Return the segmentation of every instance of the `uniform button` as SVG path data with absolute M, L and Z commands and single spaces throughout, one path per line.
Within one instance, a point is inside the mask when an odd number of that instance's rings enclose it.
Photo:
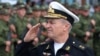
M 73 44 L 75 44 L 75 41 L 73 41 Z

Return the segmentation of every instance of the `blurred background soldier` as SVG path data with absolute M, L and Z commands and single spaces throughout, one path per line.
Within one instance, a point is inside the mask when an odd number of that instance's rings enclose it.
M 73 3 L 73 4 L 69 6 L 67 4 L 67 8 L 69 8 L 74 14 L 79 15 L 79 10 L 80 8 L 78 4 L 77 3 Z
M 32 7 L 32 14 L 30 14 L 31 17 L 32 19 L 30 20 L 30 23 L 27 24 L 27 28 L 29 28 L 30 29 L 31 27 L 34 26 L 35 24 L 37 24 L 37 23 L 41 23 L 45 21 L 45 19 L 42 17 L 47 14 L 47 5 L 41 5 L 41 7 L 39 5 L 35 5 Z M 38 38 L 35 38 L 34 41 L 35 41 L 33 44 L 40 43 L 44 42 L 45 38 L 44 35 L 46 35 L 45 30 L 42 25 L 40 26 L 40 30 L 39 30 L 38 36 L 37 36 Z M 28 13 L 31 12 L 31 8 L 27 10 Z M 28 16 L 29 14 L 27 14 Z M 37 42 L 35 43 L 35 42 Z M 24 36 L 25 36 L 25 35 Z
M 89 46 L 93 47 L 91 46 L 93 46 L 92 43 L 93 45 L 92 41 L 91 34 L 91 30 L 90 26 L 91 28 L 90 21 L 91 19 L 89 15 L 89 11 L 87 10 L 89 10 L 89 6 L 87 5 L 85 5 L 80 8 L 81 10 L 81 12 L 80 10 L 78 15 L 80 18 L 80 22 L 74 25 L 73 29 L 72 30 L 74 33 L 75 37 L 83 43 L 87 45 L 89 40 L 91 40 L 89 44 L 88 45 Z
M 41 19 L 41 7 L 40 6 L 36 4 L 37 5 L 35 5 L 32 7 L 33 13 L 32 13 L 34 21 L 35 24 L 39 23 Z M 35 42 L 40 42 L 37 40 L 40 40 L 41 36 L 41 30 L 40 30 L 37 37 L 39 37 L 35 39 L 38 41 Z M 35 43 L 34 42 L 34 44 L 35 44 Z
M 15 49 L 17 44 L 20 44 L 22 42 L 23 36 L 22 35 L 25 28 L 27 24 L 27 18 L 25 17 L 26 13 L 26 8 L 24 3 L 19 2 L 19 3 L 16 4 L 15 10 L 16 10 L 14 14 L 13 16 L 12 14 L 11 21 L 10 19 L 11 23 L 12 34 L 13 32 L 12 37 L 13 38 L 12 41 L 14 45 L 14 51 Z
M 30 27 L 32 27 L 34 23 L 34 19 L 32 17 L 32 8 L 28 6 L 26 8 L 26 13 L 25 17 L 26 17 L 28 22 L 27 23 L 26 27 L 23 32 L 22 35 L 22 37 L 24 37 L 28 30 L 32 28 Z
M 9 13 L 10 15 L 12 10 L 12 5 L 9 3 L 4 3 L 3 6 L 3 8 L 7 9 Z
M 34 21 L 35 19 L 35 23 L 36 25 L 39 21 L 41 17 L 41 9 L 39 5 L 35 5 L 32 7 L 33 13 L 32 12 L 33 17 Z
M 69 6 L 67 4 L 67 8 L 72 11 L 72 12 L 78 16 L 80 15 L 80 7 L 77 7 L 79 6 L 75 3 Z M 80 24 L 76 23 L 75 23 L 70 33 L 71 36 L 76 37 L 76 34 Z
M 11 48 L 10 50 L 11 44 L 11 36 L 9 26 L 10 22 L 9 24 L 10 16 L 10 15 L 8 11 L 9 10 L 3 9 L 1 10 L 0 11 L 0 17 L 1 15 L 0 24 L 0 50 L 1 48 L 0 52 L 0 56 L 10 56 Z
M 32 14 L 33 12 L 31 7 L 27 6 L 27 10 L 26 8 L 27 12 L 26 10 L 26 16 L 24 17 L 26 17 L 28 22 L 27 23 L 25 28 L 22 34 L 22 37 L 26 37 L 25 36 L 28 30 L 30 30 L 32 27 L 33 26 L 36 24 L 36 20 L 34 19 Z M 38 42 L 38 38 L 37 38 L 33 41 L 36 41 L 36 45 Z M 35 44 L 35 43 L 34 42 L 34 44 Z
M 100 56 L 100 5 L 96 5 L 94 6 L 95 12 L 95 14 L 94 12 L 93 19 L 96 21 L 93 21 L 94 23 L 93 29 L 94 28 L 92 31 L 94 32 L 93 37 L 93 42 L 94 46 L 93 44 L 94 51 L 96 56 Z
M 48 7 L 47 5 L 42 5 L 41 8 L 41 17 L 43 18 L 44 15 L 47 15 L 47 11 Z
M 15 16 L 15 23 L 14 24 L 15 26 L 18 39 L 18 43 L 20 43 L 23 38 L 24 37 L 21 37 L 23 30 L 24 29 L 25 29 L 27 23 L 27 19 L 28 18 L 24 17 L 26 13 L 25 5 L 23 4 L 17 6 L 17 11 L 16 12 L 17 14 Z
M 45 26 L 45 21 L 46 21 L 44 17 L 46 14 L 47 16 L 47 13 L 48 5 L 44 4 L 46 5 L 42 5 L 41 8 L 41 16 L 40 23 L 42 23 L 41 30 L 42 30 L 41 34 L 43 35 L 41 38 L 41 42 L 49 41 L 48 40 L 46 30 L 43 26 L 44 24 Z M 44 23 L 43 24 L 43 22 L 44 22 Z

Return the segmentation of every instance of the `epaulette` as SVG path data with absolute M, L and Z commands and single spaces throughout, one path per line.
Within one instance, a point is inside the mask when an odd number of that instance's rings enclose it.
M 85 50 L 86 48 L 86 46 L 78 41 L 74 40 L 76 41 L 73 41 L 73 46 L 81 50 Z

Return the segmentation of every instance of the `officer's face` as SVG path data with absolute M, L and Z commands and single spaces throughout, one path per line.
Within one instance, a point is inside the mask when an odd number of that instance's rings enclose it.
M 60 19 L 48 19 L 45 27 L 46 27 L 47 31 L 48 38 L 49 37 L 53 39 L 58 38 L 56 37 L 60 36 L 64 34 L 64 28 L 65 28 L 63 23 L 62 23 Z

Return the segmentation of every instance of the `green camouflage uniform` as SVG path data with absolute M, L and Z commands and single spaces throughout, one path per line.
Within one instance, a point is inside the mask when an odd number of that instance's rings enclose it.
M 26 14 L 26 16 L 25 16 L 27 19 L 27 24 L 30 24 L 32 26 L 36 24 L 36 20 L 34 18 L 33 20 L 32 13 L 32 8 L 31 7 L 27 7 Z M 22 32 L 22 37 L 25 37 L 26 34 L 29 29 L 27 26 L 26 26 L 23 33 Z
M 21 37 L 22 34 L 27 24 L 27 18 L 23 17 L 22 19 L 18 16 L 16 15 L 14 19 L 15 23 L 14 21 L 14 24 L 16 28 L 16 32 L 18 36 L 18 39 L 22 39 L 24 37 Z
M 5 50 L 6 44 L 5 43 L 6 41 L 10 41 L 11 40 L 11 36 L 9 26 L 9 22 L 7 22 L 3 20 L 2 19 L 1 17 L 0 22 L 0 56 L 9 56 L 9 52 L 8 54 Z M 2 10 L 0 11 L 0 15 L 3 14 L 1 15 L 6 15 L 7 11 L 6 13 L 6 10 Z
M 18 14 L 14 14 L 16 15 L 13 15 L 11 21 L 14 26 L 15 26 L 16 30 L 16 32 L 18 39 L 22 40 L 23 39 L 22 34 L 27 24 L 27 18 L 26 17 L 22 17 L 22 19 L 19 15 L 18 17 Z M 16 9 L 18 10 L 23 9 L 25 9 L 25 7 L 24 3 L 20 3 L 22 4 L 17 5 Z
M 78 39 L 83 39 L 83 36 L 85 36 L 85 32 L 89 30 L 89 25 L 90 23 L 88 17 L 80 16 L 79 15 L 80 21 L 80 22 L 74 25 L 72 31 L 73 31 L 77 34 L 79 34 L 77 35 L 79 36 L 75 35 L 80 38 Z
M 80 19 L 79 23 L 77 23 L 73 26 L 72 31 L 71 33 L 79 40 L 86 45 L 91 46 L 89 47 L 93 47 L 93 42 L 92 44 L 93 39 L 92 38 L 92 33 L 88 39 L 90 40 L 86 41 L 85 42 L 84 37 L 86 37 L 86 34 L 84 33 L 88 32 L 86 31 L 91 32 L 91 28 L 92 30 L 90 22 L 91 18 L 88 16 L 78 15 Z M 87 10 L 89 8 L 82 7 L 84 8 L 80 8 L 83 10 Z
M 100 12 L 95 12 L 97 13 L 94 13 L 93 17 L 96 22 L 94 35 L 93 36 L 93 45 L 94 51 L 96 56 L 100 56 Z
M 45 38 L 42 34 L 41 36 L 41 32 L 44 30 L 43 26 L 40 26 L 40 31 L 39 31 L 37 36 L 39 39 L 39 43 L 43 42 Z M 44 10 L 44 8 L 47 8 L 45 7 L 43 8 L 43 6 L 40 7 L 39 5 L 35 5 L 33 8 L 33 13 L 36 12 L 43 10 Z M 41 17 L 37 18 L 34 16 L 33 15 L 34 22 L 35 24 L 40 23 L 42 23 L 44 20 L 44 18 L 40 16 Z
M 12 30 L 12 34 L 17 35 L 17 37 L 12 37 L 12 45 L 13 53 L 12 51 L 13 55 L 11 56 L 13 56 L 15 52 L 14 52 L 16 48 L 16 46 L 18 43 L 18 41 L 23 39 L 23 36 L 22 35 L 27 24 L 27 18 L 26 17 L 20 18 L 22 17 L 19 17 L 17 13 L 13 13 L 15 14 L 12 14 L 10 21 L 11 25 L 13 25 L 15 27 L 15 31 Z M 21 4 L 16 5 L 15 10 L 18 10 L 22 8 L 25 8 L 25 6 L 22 2 Z

